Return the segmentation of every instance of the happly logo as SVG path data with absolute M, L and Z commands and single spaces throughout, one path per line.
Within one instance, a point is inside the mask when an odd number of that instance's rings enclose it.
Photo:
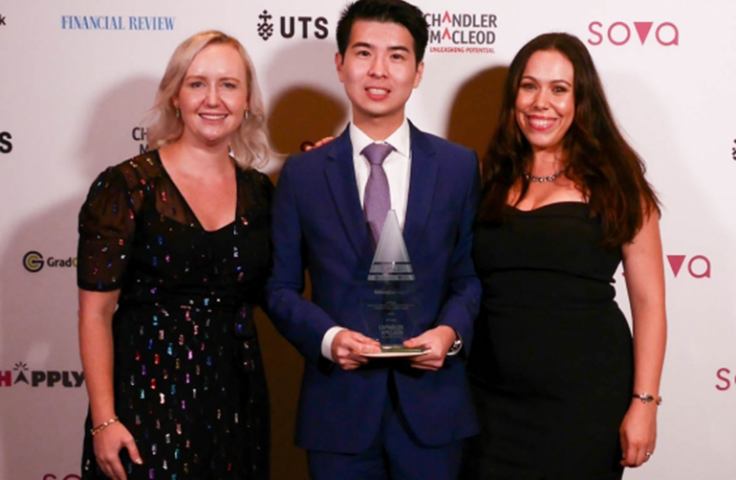
M 717 382 L 715 388 L 719 391 L 728 391 L 732 386 L 736 385 L 736 375 L 728 368 L 724 367 L 718 369 L 716 373 Z
M 429 27 L 429 51 L 433 53 L 495 53 L 494 46 L 496 39 L 496 30 L 498 23 L 498 18 L 496 14 L 461 13 L 445 11 L 444 13 L 425 13 L 424 17 Z
M 688 257 L 685 255 L 666 255 L 671 271 L 676 278 L 684 272 L 682 267 L 686 266 L 685 271 L 692 277 L 698 279 L 707 278 L 711 278 L 711 263 L 709 259 L 703 255 L 699 255 Z
M 0 153 L 6 154 L 11 152 L 13 148 L 12 136 L 8 131 L 0 132 Z
M 23 257 L 23 265 L 26 270 L 33 273 L 39 272 L 41 270 L 46 266 L 53 268 L 76 268 L 77 264 L 77 257 L 69 257 L 61 259 L 60 258 L 50 257 L 46 260 L 45 260 L 43 255 L 39 252 L 35 251 L 28 251 Z
M 327 18 L 321 16 L 317 17 L 307 16 L 280 16 L 278 22 L 279 28 L 278 32 L 282 38 L 288 39 L 295 38 L 307 39 L 312 38 L 323 40 L 327 38 L 329 34 Z M 257 25 L 257 30 L 260 37 L 266 41 L 274 35 L 276 26 L 274 22 L 274 16 L 265 9 L 258 17 L 259 21 Z
M 617 46 L 627 45 L 630 40 L 636 43 L 636 40 L 632 38 L 635 32 L 640 45 L 658 44 L 666 47 L 679 45 L 679 31 L 676 25 L 671 22 L 665 22 L 657 23 L 649 21 L 645 22 L 626 22 L 618 21 L 607 26 L 598 21 L 594 21 L 589 24 L 588 29 L 592 36 L 586 40 L 591 45 L 596 46 L 607 43 Z
M 68 388 L 78 388 L 82 386 L 84 382 L 84 376 L 83 372 L 77 371 L 37 370 L 30 371 L 27 365 L 23 362 L 17 362 L 12 370 L 0 371 L 0 387 L 11 387 L 22 383 L 34 388 L 43 387 L 53 388 L 57 387 Z

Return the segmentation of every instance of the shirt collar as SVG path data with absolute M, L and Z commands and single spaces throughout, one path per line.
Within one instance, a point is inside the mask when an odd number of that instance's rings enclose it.
M 379 141 L 374 143 L 387 143 L 394 147 L 395 151 L 404 157 L 410 157 L 410 130 L 408 121 L 405 117 L 401 125 L 387 138 L 383 141 Z M 349 128 L 349 134 L 353 149 L 354 155 L 359 155 L 365 147 L 374 142 L 371 138 L 351 122 Z

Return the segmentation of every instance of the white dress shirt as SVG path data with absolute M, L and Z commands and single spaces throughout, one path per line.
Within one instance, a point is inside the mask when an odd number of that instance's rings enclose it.
M 370 163 L 361 153 L 364 148 L 372 143 L 386 143 L 395 148 L 382 163 L 388 180 L 391 204 L 391 209 L 396 211 L 400 227 L 403 228 L 405 222 L 410 182 L 411 158 L 410 130 L 408 121 L 405 117 L 403 122 L 398 129 L 383 141 L 374 141 L 351 122 L 349 132 L 353 150 L 353 159 L 357 185 L 361 207 L 363 207 L 365 188 L 370 172 Z M 321 352 L 324 357 L 333 361 L 331 348 L 335 335 L 345 328 L 338 326 L 331 328 L 325 333 L 321 347 Z

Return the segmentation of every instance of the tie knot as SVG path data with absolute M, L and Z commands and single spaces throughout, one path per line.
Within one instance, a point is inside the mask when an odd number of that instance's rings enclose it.
M 384 144 L 375 143 L 371 143 L 363 149 L 361 153 L 364 155 L 371 165 L 382 165 L 383 162 L 387 157 L 394 149 L 390 144 L 382 143 Z

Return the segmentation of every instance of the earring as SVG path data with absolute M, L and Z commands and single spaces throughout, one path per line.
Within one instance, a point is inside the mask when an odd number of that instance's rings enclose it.
M 251 117 L 250 116 L 249 109 L 246 109 L 244 113 L 244 119 L 247 120 Z
M 179 108 L 177 108 L 176 111 L 176 115 L 177 119 L 180 119 L 181 117 L 181 112 Z

